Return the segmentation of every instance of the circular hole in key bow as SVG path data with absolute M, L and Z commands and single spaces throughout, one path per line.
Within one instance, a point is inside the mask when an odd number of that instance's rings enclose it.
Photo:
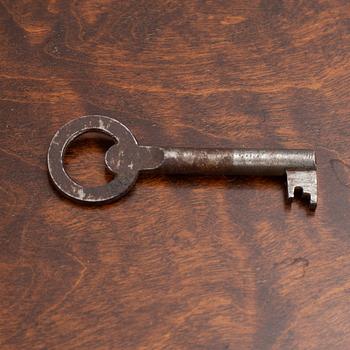
M 67 148 L 64 159 L 64 166 L 69 176 L 76 182 L 84 186 L 92 187 L 106 184 L 113 179 L 114 175 L 109 172 L 105 164 L 105 153 L 115 142 L 113 138 L 105 134 L 96 132 L 88 132 L 77 137 Z

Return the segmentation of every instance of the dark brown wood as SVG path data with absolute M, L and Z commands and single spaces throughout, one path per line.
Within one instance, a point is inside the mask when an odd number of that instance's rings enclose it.
M 47 0 L 40 1 L 0 0 L 0 178 L 0 349 L 305 349 L 350 349 L 350 151 L 350 4 L 348 0 L 177 1 Z M 315 214 L 310 214 L 302 203 L 285 204 L 283 180 L 249 178 L 141 178 L 133 192 L 116 203 L 99 207 L 76 204 L 61 197 L 49 183 L 46 166 L 46 152 L 54 132 L 67 121 L 85 114 L 100 114 L 114 117 L 130 127 L 141 144 L 169 146 L 316 148 L 319 172 L 319 205 Z M 71 175 L 84 183 L 95 184 L 109 180 L 103 165 L 103 154 L 110 142 L 100 137 L 86 136 L 72 147 L 67 156 L 67 167 Z

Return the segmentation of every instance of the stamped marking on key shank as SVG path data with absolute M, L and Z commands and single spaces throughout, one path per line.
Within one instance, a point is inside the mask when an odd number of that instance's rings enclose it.
M 102 203 L 116 200 L 128 192 L 136 182 L 139 172 L 148 172 L 166 174 L 192 174 L 225 175 L 287 176 L 288 199 L 293 200 L 295 190 L 301 190 L 304 196 L 308 198 L 310 208 L 315 210 L 317 203 L 317 181 L 315 152 L 311 150 L 263 150 L 255 149 L 179 148 L 144 146 L 139 146 L 135 138 L 127 127 L 115 120 L 104 116 L 92 115 L 76 119 L 63 126 L 54 136 L 51 142 L 48 153 L 48 167 L 51 178 L 57 189 L 70 198 L 83 202 Z M 108 168 L 115 176 L 113 180 L 106 185 L 91 188 L 82 186 L 71 179 L 64 169 L 63 160 L 65 152 L 69 144 L 78 136 L 89 131 L 100 131 L 111 136 L 116 142 L 107 152 L 105 156 L 105 162 Z

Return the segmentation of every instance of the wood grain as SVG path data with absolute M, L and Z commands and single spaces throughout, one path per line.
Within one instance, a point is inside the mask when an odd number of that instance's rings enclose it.
M 20 349 L 301 349 L 350 349 L 350 149 L 350 4 L 348 0 L 254 0 L 186 1 L 0 0 L 0 179 L 0 346 L 1 350 Z M 131 128 L 141 144 L 172 146 L 307 147 L 317 150 L 319 174 L 319 207 L 311 216 L 301 202 L 286 205 L 283 180 L 249 178 L 141 178 L 132 194 L 113 204 L 99 207 L 78 205 L 60 197 L 49 183 L 46 166 L 46 152 L 53 133 L 67 121 L 87 113 L 112 116 Z M 69 173 L 84 183 L 101 183 L 108 181 L 102 160 L 109 141 L 93 135 L 76 142 L 66 158 Z

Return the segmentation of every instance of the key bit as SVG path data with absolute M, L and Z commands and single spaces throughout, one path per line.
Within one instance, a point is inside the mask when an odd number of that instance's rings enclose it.
M 76 119 L 64 125 L 54 136 L 49 147 L 47 160 L 49 173 L 54 184 L 60 192 L 72 199 L 83 202 L 98 203 L 103 203 L 115 200 L 126 194 L 135 183 L 140 172 L 145 172 L 163 174 L 194 174 L 219 175 L 287 176 L 288 199 L 293 200 L 295 191 L 301 191 L 304 197 L 308 199 L 310 209 L 315 210 L 317 203 L 317 181 L 315 152 L 311 150 L 279 150 L 204 148 L 180 148 L 145 146 L 140 146 L 130 130 L 124 125 L 112 118 L 96 115 L 92 115 Z M 105 159 L 106 166 L 116 176 L 106 185 L 94 187 L 84 187 L 72 180 L 65 171 L 63 161 L 65 152 L 69 144 L 76 138 L 82 134 L 91 131 L 99 131 L 111 136 L 115 140 L 115 144 L 106 152 Z

